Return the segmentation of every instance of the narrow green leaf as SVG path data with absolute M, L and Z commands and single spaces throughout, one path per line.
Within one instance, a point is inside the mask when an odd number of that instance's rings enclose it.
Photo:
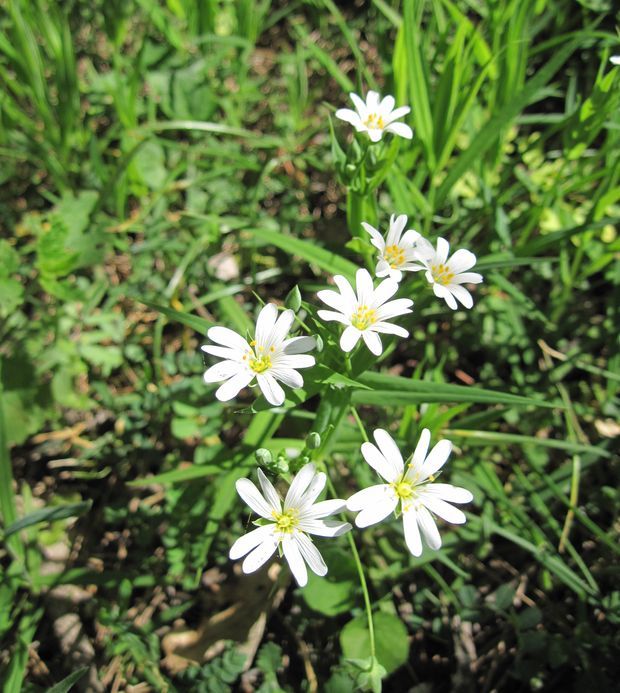
M 518 406 L 532 406 L 563 409 L 563 405 L 558 402 L 553 402 L 507 393 L 498 392 L 481 388 L 443 383 L 438 383 L 368 372 L 356 378 L 360 383 L 374 389 L 362 391 L 358 390 L 353 393 L 352 400 L 355 404 L 399 405 L 434 402 L 469 402 Z
M 448 174 L 438 190 L 436 200 L 437 208 L 443 204 L 454 185 L 461 177 L 497 140 L 503 129 L 507 127 L 523 110 L 535 100 L 538 93 L 553 77 L 579 45 L 582 39 L 573 39 L 556 51 L 552 58 L 538 72 L 532 79 L 528 81 L 522 91 L 515 95 L 512 100 L 490 119 L 474 139 L 470 145 L 449 169 Z
M 76 503 L 43 508 L 35 511 L 15 521 L 8 526 L 5 531 L 5 536 L 8 537 L 15 533 L 33 525 L 46 522 L 51 522 L 72 517 L 77 517 L 82 515 L 89 511 L 92 505 L 92 501 L 89 500 Z
M 161 313 L 174 322 L 179 322 L 205 335 L 207 331 L 213 324 L 209 321 L 196 315 L 180 311 L 133 296 L 134 299 Z
M 507 445 L 515 444 L 522 445 L 534 445 L 564 450 L 572 454 L 577 453 L 587 453 L 601 457 L 611 458 L 612 454 L 605 449 L 594 446 L 576 443 L 566 440 L 560 440 L 513 434 L 485 431 L 457 429 L 445 430 L 445 436 L 466 439 L 469 444 L 486 445 L 484 444 Z
M 71 689 L 88 671 L 89 667 L 84 667 L 73 672 L 68 676 L 48 690 L 47 693 L 68 693 Z
M 330 274 L 342 274 L 350 280 L 353 280 L 358 267 L 353 263 L 337 254 L 320 247 L 313 242 L 304 240 L 266 229 L 245 229 L 244 232 L 252 234 L 256 238 L 264 242 L 275 246 L 310 263 L 314 264 Z

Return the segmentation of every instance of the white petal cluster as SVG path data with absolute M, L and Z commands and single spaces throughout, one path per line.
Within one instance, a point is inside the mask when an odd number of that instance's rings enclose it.
M 405 106 L 394 109 L 395 103 L 394 97 L 389 95 L 381 99 L 378 93 L 374 91 L 369 91 L 365 101 L 355 93 L 350 93 L 350 97 L 354 104 L 356 110 L 346 109 L 340 109 L 336 111 L 336 117 L 353 125 L 357 132 L 367 132 L 372 142 L 378 142 L 382 137 L 384 132 L 394 134 L 410 140 L 414 136 L 410 127 L 402 122 L 394 122 L 411 112 L 409 107 Z
M 616 55 L 618 56 L 611 56 L 610 58 L 610 62 L 615 65 L 620 65 L 620 55 Z
M 482 274 L 468 271 L 476 264 L 476 256 L 471 251 L 464 249 L 459 249 L 449 259 L 449 242 L 442 238 L 438 238 L 436 250 L 427 240 L 420 237 L 416 244 L 415 255 L 421 264 L 417 265 L 417 269 L 426 270 L 426 280 L 432 284 L 435 295 L 445 300 L 447 304 L 454 311 L 458 307 L 456 299 L 466 308 L 470 309 L 473 305 L 473 299 L 470 293 L 462 284 L 469 283 L 477 284 L 483 281 Z
M 400 315 L 410 313 L 413 301 L 409 299 L 388 300 L 398 291 L 398 283 L 392 279 L 384 279 L 375 290 L 372 279 L 367 269 L 359 269 L 356 274 L 356 292 L 345 277 L 338 275 L 334 276 L 334 281 L 340 292 L 325 290 L 318 292 L 318 297 L 334 311 L 318 310 L 319 317 L 326 321 L 337 321 L 347 326 L 340 338 L 340 346 L 344 352 L 350 352 L 361 337 L 371 352 L 377 356 L 382 353 L 383 347 L 379 333 L 391 334 L 407 338 L 408 332 L 403 328 L 392 324 L 388 321 Z
M 345 500 L 337 499 L 315 502 L 326 485 L 326 475 L 322 472 L 317 472 L 313 464 L 309 463 L 302 468 L 292 481 L 283 504 L 277 491 L 259 468 L 258 473 L 262 494 L 251 480 L 245 478 L 239 479 L 236 484 L 237 492 L 252 510 L 268 522 L 238 539 L 231 547 L 229 557 L 234 560 L 246 556 L 241 567 L 244 573 L 254 572 L 264 564 L 280 546 L 283 553 L 298 584 L 303 587 L 307 584 L 307 564 L 316 575 L 323 576 L 327 573 L 327 567 L 320 553 L 307 534 L 328 537 L 340 536 L 351 529 L 350 523 L 324 519 L 341 511 L 347 506 Z
M 362 528 L 379 522 L 395 511 L 400 504 L 407 547 L 414 556 L 420 556 L 422 552 L 422 537 L 432 549 L 440 549 L 442 541 L 432 513 L 451 523 L 462 524 L 467 520 L 462 511 L 452 505 L 470 502 L 474 498 L 468 490 L 448 484 L 434 483 L 435 476 L 449 458 L 452 444 L 446 440 L 438 442 L 427 456 L 430 439 L 430 431 L 424 428 L 412 458 L 406 469 L 400 450 L 387 431 L 378 429 L 373 432 L 376 445 L 367 442 L 362 445 L 361 451 L 366 461 L 387 483 L 372 486 L 356 493 L 347 500 L 347 508 L 352 511 L 359 511 L 354 524 Z
M 403 233 L 407 222 L 407 215 L 402 215 L 397 216 L 391 215 L 389 226 L 385 239 L 379 231 L 365 221 L 361 224 L 371 237 L 371 242 L 379 252 L 375 273 L 377 277 L 388 277 L 399 283 L 402 279 L 404 271 L 420 271 L 420 267 L 416 262 L 415 247 L 420 235 L 416 230 L 408 230 Z
M 205 345 L 201 347 L 204 352 L 225 359 L 207 370 L 204 375 L 205 382 L 210 383 L 225 381 L 216 392 L 217 399 L 224 402 L 232 399 L 255 378 L 266 400 L 275 407 L 284 403 L 285 395 L 279 381 L 294 389 L 303 387 L 303 379 L 296 369 L 312 367 L 315 363 L 314 357 L 305 353 L 316 347 L 316 339 L 306 336 L 287 338 L 294 319 L 294 311 L 284 310 L 279 317 L 276 304 L 267 304 L 260 312 L 256 323 L 255 338 L 249 343 L 241 336 L 232 330 L 219 326 L 210 328 L 206 336 L 217 345 Z

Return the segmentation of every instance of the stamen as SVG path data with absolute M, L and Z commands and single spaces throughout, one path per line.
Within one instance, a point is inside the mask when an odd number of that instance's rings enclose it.
M 298 524 L 298 510 L 291 508 L 282 513 L 272 511 L 272 516 L 275 522 L 277 531 L 283 534 L 292 534 L 295 530 Z
M 434 281 L 445 286 L 450 284 L 455 275 L 450 269 L 448 265 L 442 264 L 431 266 L 431 273 L 433 277 Z
M 386 247 L 384 255 L 384 258 L 388 263 L 392 269 L 396 269 L 405 263 L 405 252 L 400 246 L 396 245 L 391 245 Z
M 376 316 L 376 311 L 373 309 L 369 309 L 366 305 L 362 305 L 355 311 L 351 317 L 351 324 L 359 330 L 365 330 L 377 321 Z
M 370 113 L 364 122 L 365 126 L 370 129 L 379 129 L 383 130 L 385 127 L 385 123 L 381 115 Z

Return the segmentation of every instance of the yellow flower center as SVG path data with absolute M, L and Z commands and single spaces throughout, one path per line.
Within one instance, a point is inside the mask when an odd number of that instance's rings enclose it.
M 269 347 L 268 354 L 264 354 L 265 348 L 263 347 L 256 347 L 256 341 L 252 340 L 249 345 L 256 348 L 253 352 L 243 355 L 242 360 L 247 362 L 252 371 L 258 374 L 262 373 L 272 368 L 272 362 L 270 354 L 275 353 L 275 347 Z
M 431 273 L 433 277 L 434 281 L 445 286 L 450 284 L 455 275 L 446 264 L 440 264 L 438 265 L 431 265 Z
M 370 113 L 364 122 L 365 126 L 370 129 L 381 129 L 381 130 L 385 128 L 385 123 L 382 116 L 374 113 Z
M 386 247 L 384 254 L 384 258 L 389 264 L 392 269 L 396 269 L 405 263 L 405 252 L 400 246 L 396 245 L 391 245 Z
M 297 510 L 291 508 L 282 513 L 272 512 L 272 516 L 275 522 L 277 531 L 284 534 L 292 534 L 297 526 L 298 524 L 298 514 Z
M 360 305 L 351 317 L 351 325 L 360 330 L 364 330 L 376 322 L 376 311 L 365 305 Z
M 393 482 L 390 485 L 394 490 L 399 499 L 403 501 L 413 498 L 414 492 L 412 483 L 406 480 L 402 479 L 401 480 Z

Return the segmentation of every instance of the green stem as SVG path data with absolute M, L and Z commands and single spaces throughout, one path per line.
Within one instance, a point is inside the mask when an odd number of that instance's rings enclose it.
M 350 408 L 351 413 L 357 424 L 363 438 L 365 442 L 369 442 L 369 439 L 362 421 L 354 405 L 351 405 Z
M 376 659 L 376 652 L 374 626 L 371 603 L 367 583 L 359 554 L 351 532 L 347 532 L 347 536 L 348 542 L 352 552 L 356 566 L 363 595 L 368 625 L 369 635 L 370 653 L 373 660 Z M 327 477 L 327 482 L 330 492 L 334 498 L 338 498 L 336 490 L 328 474 Z

